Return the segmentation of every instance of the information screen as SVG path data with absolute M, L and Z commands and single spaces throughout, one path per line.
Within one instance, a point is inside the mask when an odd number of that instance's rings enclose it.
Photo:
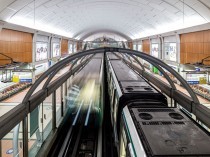
M 60 44 L 58 43 L 53 43 L 53 57 L 61 56 L 60 55 Z
M 175 61 L 176 63 L 177 59 L 176 44 L 177 43 L 165 43 L 165 58 L 166 60 Z
M 48 45 L 48 43 L 37 42 L 36 45 L 36 61 L 39 61 L 47 59 Z

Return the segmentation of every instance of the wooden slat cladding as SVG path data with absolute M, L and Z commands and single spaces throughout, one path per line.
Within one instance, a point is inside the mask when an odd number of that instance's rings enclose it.
M 147 40 L 143 40 L 142 43 L 142 48 L 143 52 L 148 53 L 146 54 L 150 54 L 150 42 L 148 38 Z
M 82 51 L 82 41 L 78 41 L 77 44 L 77 51 Z
M 68 54 L 68 40 L 64 39 L 62 39 L 61 46 L 61 55 L 65 55 Z
M 201 62 L 202 59 L 206 57 L 210 56 L 210 30 L 206 30 L 204 31 L 194 32 L 180 35 L 180 49 L 180 63 L 183 64 L 188 63 L 192 63 Z M 210 66 L 210 62 L 208 61 L 207 61 L 203 63 Z
M 28 63 L 32 62 L 32 48 L 33 34 L 29 33 L 21 32 L 13 30 L 6 29 L 2 29 L 2 30 L 0 33 L 0 53 L 2 53 L 12 58 L 13 58 L 14 61 L 23 62 L 28 62 Z M 0 65 L 7 64 L 11 62 L 7 60 L 0 60 Z M 7 58 L 0 55 L 0 59 L 5 59 Z
M 128 48 L 133 49 L 133 43 L 134 42 L 130 41 L 128 43 Z

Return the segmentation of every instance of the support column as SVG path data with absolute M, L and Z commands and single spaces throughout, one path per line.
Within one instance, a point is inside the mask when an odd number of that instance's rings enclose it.
M 2 140 L 0 140 L 0 157 L 2 157 Z
M 52 94 L 52 130 L 55 130 L 56 128 L 56 89 Z
M 67 82 L 64 83 L 65 96 L 67 96 Z M 64 108 L 66 111 L 67 105 L 67 101 L 68 100 L 64 99 L 65 103 L 64 104 Z
M 28 115 L 23 119 L 22 123 L 23 135 L 23 155 L 24 157 L 28 157 Z
M 63 90 L 63 85 L 61 85 L 60 89 L 61 103 L 61 115 L 63 118 L 64 114 L 64 103 Z
M 36 82 L 35 81 L 35 69 L 36 55 L 36 45 L 37 37 L 37 33 L 38 32 L 34 33 L 33 37 L 32 50 L 32 64 L 31 65 L 33 69 L 32 74 L 32 83 Z

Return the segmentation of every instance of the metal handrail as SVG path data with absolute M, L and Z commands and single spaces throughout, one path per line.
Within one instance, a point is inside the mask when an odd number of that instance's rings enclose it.
M 164 75 L 166 79 L 169 83 L 173 90 L 176 90 L 176 85 L 175 87 L 174 83 L 166 73 L 160 66 L 155 63 L 152 62 L 151 64 L 152 64 Z M 141 63 L 135 56 L 130 54 L 125 54 L 131 56 L 135 61 L 136 59 L 136 61 L 140 66 L 142 69 L 144 73 L 145 69 L 143 65 Z M 130 59 L 130 61 L 132 65 L 132 61 Z
M 38 78 L 36 82 L 32 85 L 30 89 L 24 98 L 21 104 L 17 106 L 13 109 L 0 118 L 0 127 L 2 128 L 0 131 L 0 138 L 4 137 L 5 133 L 10 131 L 10 129 L 15 127 L 15 125 L 21 121 L 20 118 L 25 117 L 23 121 L 23 127 L 27 127 L 27 114 L 33 110 L 30 110 L 30 103 L 34 103 L 29 101 L 32 95 L 41 82 L 51 74 L 56 73 L 57 69 L 60 69 L 66 65 L 70 62 L 78 58 L 85 56 L 99 53 L 112 52 L 118 52 L 121 54 L 135 55 L 151 63 L 152 65 L 152 63 L 160 69 L 160 67 L 164 68 L 172 74 L 182 83 L 183 87 L 187 90 L 190 95 L 192 99 L 191 106 L 193 107 L 189 111 L 193 113 L 197 116 L 196 112 L 197 114 L 198 112 L 198 118 L 204 119 L 206 118 L 205 122 L 210 126 L 210 122 L 206 121 L 210 119 L 210 116 L 208 115 L 209 111 L 202 105 L 200 105 L 200 103 L 197 97 L 187 82 L 173 69 L 165 63 L 162 61 L 154 57 L 149 55 L 142 52 L 132 50 L 128 49 L 118 48 L 105 47 L 101 48 L 95 49 L 79 52 L 81 53 L 76 53 L 69 56 L 51 67 L 42 75 Z M 24 142 L 24 151 L 28 151 L 27 149 L 28 139 L 24 137 L 23 144 Z M 46 91 L 40 90 L 38 94 L 34 94 L 33 97 L 34 98 L 40 96 L 42 93 L 47 92 Z M 68 74 L 65 78 L 61 78 L 63 82 L 64 81 L 65 81 L 69 75 Z M 27 131 L 23 129 L 24 133 L 24 136 L 27 136 Z M 47 97 L 47 94 L 43 94 L 42 98 Z M 10 124 L 7 124 L 8 120 L 10 120 Z M 15 116 L 19 116 L 19 118 L 14 118 Z M 190 100 L 186 98 L 188 103 L 189 101 Z M 36 107 L 40 104 L 35 104 Z M 180 92 L 174 91 L 178 94 Z M 27 154 L 24 155 L 27 156 Z M 197 108 L 197 113 L 196 111 Z
M 61 69 L 62 68 L 64 68 L 62 67 L 66 65 L 62 65 L 58 67 L 57 67 L 54 72 L 52 72 L 46 81 L 42 88 L 42 89 L 46 89 L 48 85 L 53 78 Z M 80 58 L 77 58 L 71 66 L 69 70 L 70 71 L 71 71 L 76 63 Z
M 26 104 L 28 101 L 30 97 L 33 93 L 35 90 L 44 79 L 50 75 L 53 71 L 59 67 L 63 67 L 64 66 L 70 62 L 77 58 L 79 58 L 83 56 L 91 54 L 104 52 L 104 48 L 98 48 L 100 49 L 93 50 L 81 51 L 83 52 L 73 54 L 66 58 L 49 68 L 46 72 L 41 75 L 31 87 L 30 89 L 25 96 L 22 102 L 24 104 Z
M 194 103 L 199 105 L 200 103 L 196 95 L 193 91 L 189 85 L 186 81 L 186 80 L 183 79 L 182 76 L 181 76 L 172 68 L 162 61 L 152 56 L 142 52 L 133 50 L 127 49 L 118 48 L 118 52 L 128 54 L 132 54 L 137 56 L 148 61 L 148 62 L 152 62 L 162 67 L 168 71 L 172 74 L 180 81 L 183 86 L 187 91 L 190 95 L 194 102 Z

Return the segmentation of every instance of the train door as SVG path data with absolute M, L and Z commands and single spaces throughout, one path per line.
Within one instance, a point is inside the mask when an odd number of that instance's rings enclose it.
M 114 98 L 113 107 L 114 111 L 113 112 L 114 126 L 113 124 L 114 128 L 113 126 L 114 130 L 115 142 L 118 143 L 117 127 L 117 117 L 118 107 L 119 97 L 117 93 L 117 91 Z
M 133 152 L 133 147 L 130 141 L 128 136 L 126 134 L 123 123 L 122 121 L 124 120 L 121 120 L 120 136 L 120 137 L 119 141 L 120 139 L 119 152 L 119 157 L 135 157 L 134 150 Z
M 111 117 L 112 127 L 114 124 L 114 116 L 113 118 L 114 112 L 114 102 L 116 95 L 116 88 L 114 87 L 112 91 L 111 104 L 110 103 L 111 113 Z

